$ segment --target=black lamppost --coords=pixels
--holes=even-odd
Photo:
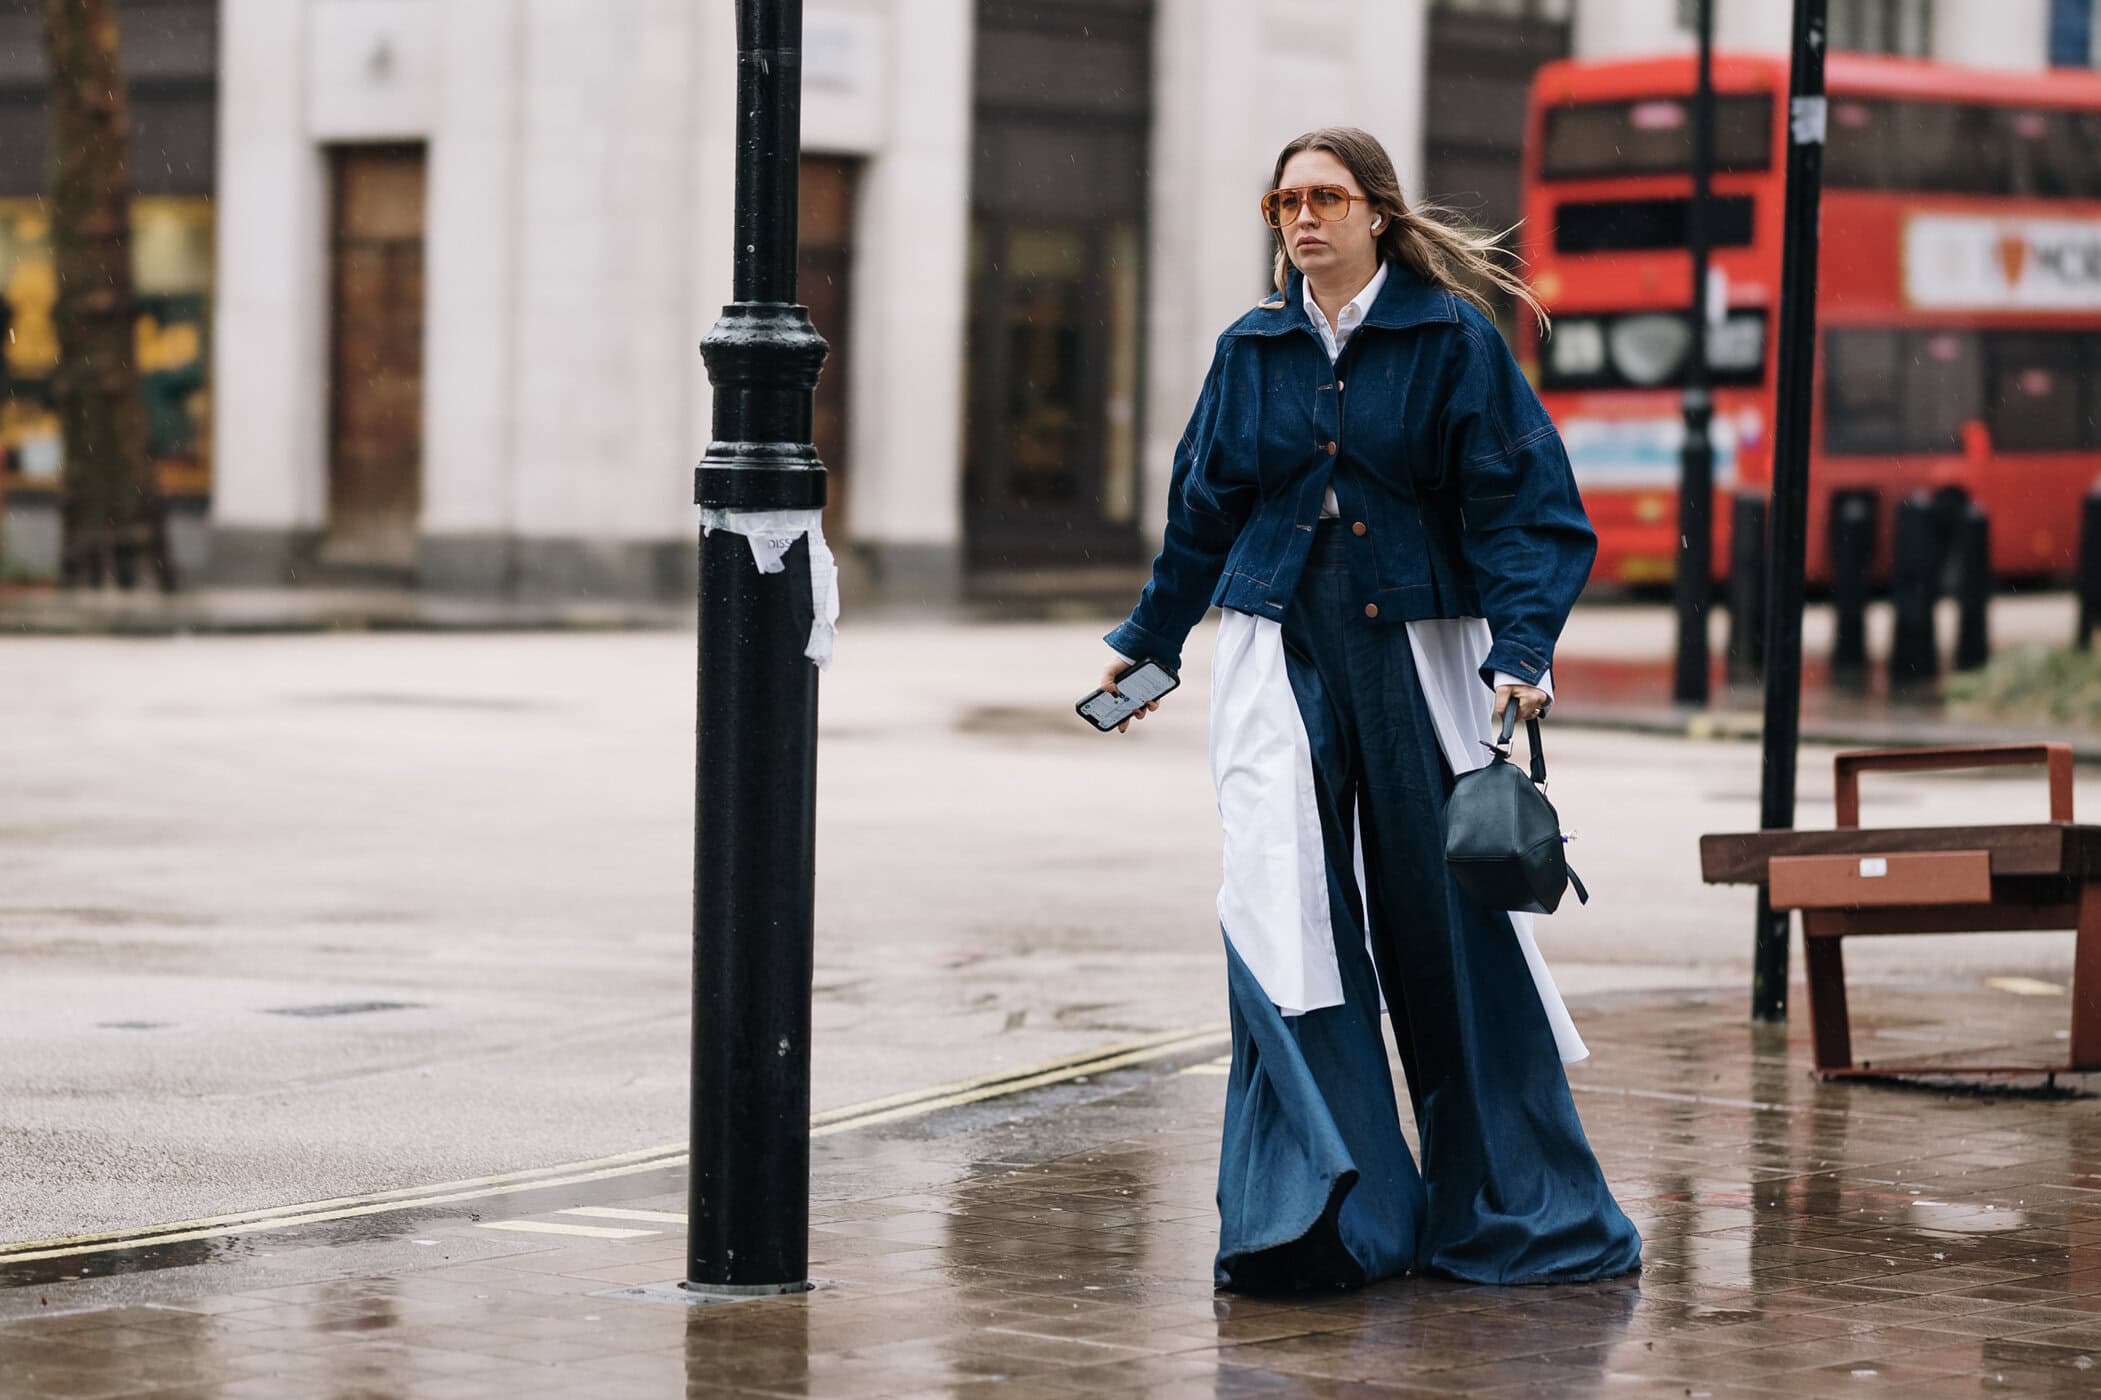
[[[691,1145],[687,1287],[711,1293],[756,1294],[797,1291],[807,1286],[811,997],[817,672],[804,653],[813,611],[808,538],[795,540],[779,573],[761,574],[747,539],[719,527],[700,541]],[[826,476],[811,444],[812,395],[827,348],[795,299],[802,8],[800,0],[737,0],[739,57],[733,301],[701,346],[714,389],[713,441],[696,472],[696,500],[705,512],[817,511],[826,502]]]
[[[1761,828],[1788,829],[1794,826],[1799,735],[1803,613],[1822,170],[1827,118],[1825,79],[1827,0],[1795,0],[1775,433],[1767,595]],[[1777,1022],[1787,1018],[1790,914],[1771,909],[1768,893],[1761,885],[1756,916],[1752,1001],[1753,1020]]]
[[[1683,704],[1704,705],[1709,697],[1708,605],[1712,594],[1713,402],[1708,354],[1711,178],[1714,161],[1713,0],[1698,0],[1698,62],[1691,128],[1692,195],[1686,221],[1692,273],[1691,330],[1682,398],[1684,424],[1678,514],[1680,537],[1676,559],[1675,595],[1678,630],[1673,700]]]

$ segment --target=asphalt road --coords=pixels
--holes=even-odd
[[[554,1163],[684,1139],[694,690],[690,634],[568,634],[0,640],[0,1241],[112,1229]],[[1224,1018],[1223,978],[1212,906],[1219,857],[1204,745],[1208,627],[1191,650],[1184,689],[1127,737],[1095,736],[1070,714],[1102,659],[1096,625],[857,625],[849,618],[823,694],[815,1070],[819,1109]],[[1746,981],[1750,895],[1699,885],[1695,836],[1756,825],[1757,748],[1549,728],[1555,790],[1595,903],[1542,923],[1542,944],[1573,1001],[1612,989]],[[2064,974],[2069,938],[1893,940],[1848,956],[1861,980]],[[1870,789],[1870,821],[2043,817],[2040,778],[1887,778]],[[1829,755],[1804,753],[1804,824],[1829,823]]]

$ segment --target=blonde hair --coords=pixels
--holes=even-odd
[[[1293,156],[1310,150],[1326,152],[1343,162],[1365,193],[1372,213],[1386,216],[1385,227],[1375,236],[1379,258],[1398,262],[1431,283],[1464,299],[1492,317],[1495,310],[1479,287],[1492,286],[1527,306],[1538,319],[1543,333],[1550,328],[1550,314],[1520,275],[1503,260],[1513,256],[1501,245],[1510,230],[1494,235],[1476,234],[1458,226],[1450,212],[1427,205],[1411,209],[1404,199],[1395,167],[1381,143],[1369,133],[1353,127],[1326,127],[1309,132],[1288,143],[1277,157],[1271,187],[1281,186],[1284,169]],[[1274,281],[1278,292],[1286,290],[1290,265],[1283,228],[1275,231]]]

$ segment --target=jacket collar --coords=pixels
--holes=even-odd
[[[1359,327],[1406,328],[1429,323],[1449,323],[1459,319],[1452,294],[1430,283],[1399,262],[1388,261],[1386,282]],[[1304,308],[1304,277],[1294,268],[1289,274],[1286,292],[1271,295],[1239,319],[1225,334],[1239,336],[1282,336],[1298,330],[1310,330]]]

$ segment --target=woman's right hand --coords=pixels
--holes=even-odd
[[[1119,657],[1112,657],[1106,667],[1098,687],[1111,694],[1119,694],[1116,682],[1119,675],[1129,668],[1130,664]],[[1127,731],[1133,719],[1141,719],[1147,714],[1159,708],[1159,700],[1153,700],[1118,725],[1117,732],[1122,733]]]

